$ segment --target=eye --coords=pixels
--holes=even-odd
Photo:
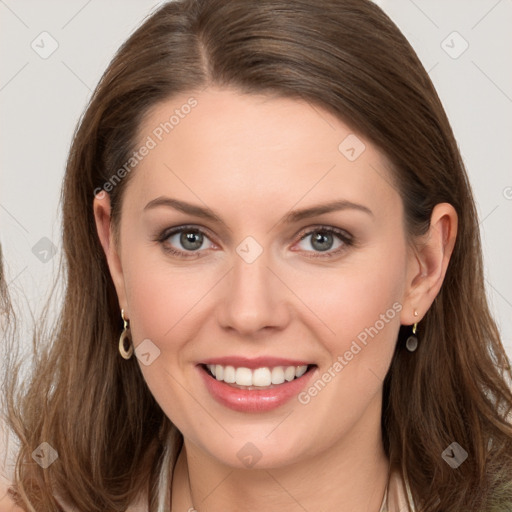
[[[307,257],[332,257],[344,251],[354,243],[353,238],[349,233],[334,227],[319,226],[309,230],[300,237],[299,247],[306,252],[317,252],[312,254]],[[311,251],[310,248],[314,249]]]
[[[179,257],[201,257],[200,250],[205,250],[215,246],[206,235],[204,231],[194,226],[182,226],[166,230],[158,237],[158,241],[162,244],[163,249],[167,252]]]
[[[165,230],[156,239],[162,246],[165,251],[177,257],[184,258],[196,258],[204,256],[202,252],[215,247],[215,245],[206,234],[204,230],[195,226],[181,226]],[[302,234],[298,245],[301,250],[307,253],[312,253],[307,257],[315,257],[327,258],[335,256],[346,250],[350,246],[354,244],[354,239],[348,232],[334,227],[318,226]]]

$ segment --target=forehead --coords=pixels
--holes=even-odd
[[[156,105],[146,117],[140,128],[137,149],[146,144],[149,148],[137,164],[132,181],[139,186],[130,186],[132,198],[149,201],[159,194],[181,195],[184,199],[202,199],[226,204],[235,200],[240,207],[244,201],[257,202],[262,211],[279,202],[285,209],[300,200],[304,206],[321,198],[355,200],[374,197],[382,206],[399,198],[391,183],[391,176],[386,158],[371,143],[329,112],[304,100],[245,94],[232,90],[207,89],[199,93],[183,94]]]

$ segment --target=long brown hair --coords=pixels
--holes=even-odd
[[[376,145],[389,159],[404,206],[406,231],[411,240],[427,231],[433,206],[444,201],[453,205],[458,215],[458,235],[442,288],[417,330],[421,345],[413,355],[403,348],[405,331],[401,328],[391,366],[384,382],[382,431],[385,449],[392,465],[408,479],[414,501],[424,512],[512,510],[512,445],[510,365],[486,301],[477,215],[471,190],[451,127],[431,80],[407,40],[383,11],[369,0],[178,0],[163,5],[138,28],[119,50],[100,81],[74,135],[63,187],[63,239],[67,289],[55,334],[37,362],[27,391],[10,402],[11,425],[21,442],[13,494],[25,510],[60,510],[51,493],[58,493],[80,511],[124,510],[142,493],[147,491],[149,511],[159,510],[158,497],[165,471],[170,471],[182,438],[157,404],[144,381],[135,358],[125,362],[118,354],[117,343],[122,326],[116,294],[95,228],[92,205],[94,194],[126,163],[137,146],[141,122],[152,107],[178,94],[194,92],[212,85],[252,93],[303,99],[328,110]],[[44,470],[30,456],[42,442],[47,442],[58,452],[59,460]],[[440,455],[454,441],[468,452],[468,460],[454,471]],[[123,192],[132,174],[128,174],[110,192],[114,226],[119,222]],[[165,451],[170,434],[174,434],[172,455]]]

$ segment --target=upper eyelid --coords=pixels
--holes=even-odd
[[[207,236],[210,240],[215,237],[210,234],[211,232],[209,229],[203,226],[190,224],[191,225],[182,225],[169,228],[162,230],[158,236],[159,239],[166,239],[176,234],[187,230],[192,231],[198,231],[202,234]]]
[[[309,235],[313,232],[318,231],[323,231],[332,232],[341,236],[345,236],[352,239],[354,237],[351,233],[344,229],[326,225],[313,225],[302,229],[300,232],[305,236]]]

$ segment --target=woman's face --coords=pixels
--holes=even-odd
[[[275,467],[309,458],[360,433],[379,432],[383,380],[390,364],[400,324],[413,324],[413,305],[408,300],[408,284],[416,268],[405,239],[402,203],[382,154],[369,142],[322,108],[297,100],[246,95],[230,90],[207,89],[201,93],[179,96],[154,108],[141,127],[136,167],[125,190],[120,223],[120,244],[109,262],[120,303],[129,319],[139,365],[155,399],[184,436],[205,455],[232,466],[244,467],[251,456],[262,467]],[[207,364],[211,365],[218,378],[209,375]],[[108,195],[96,202],[108,204]]]

